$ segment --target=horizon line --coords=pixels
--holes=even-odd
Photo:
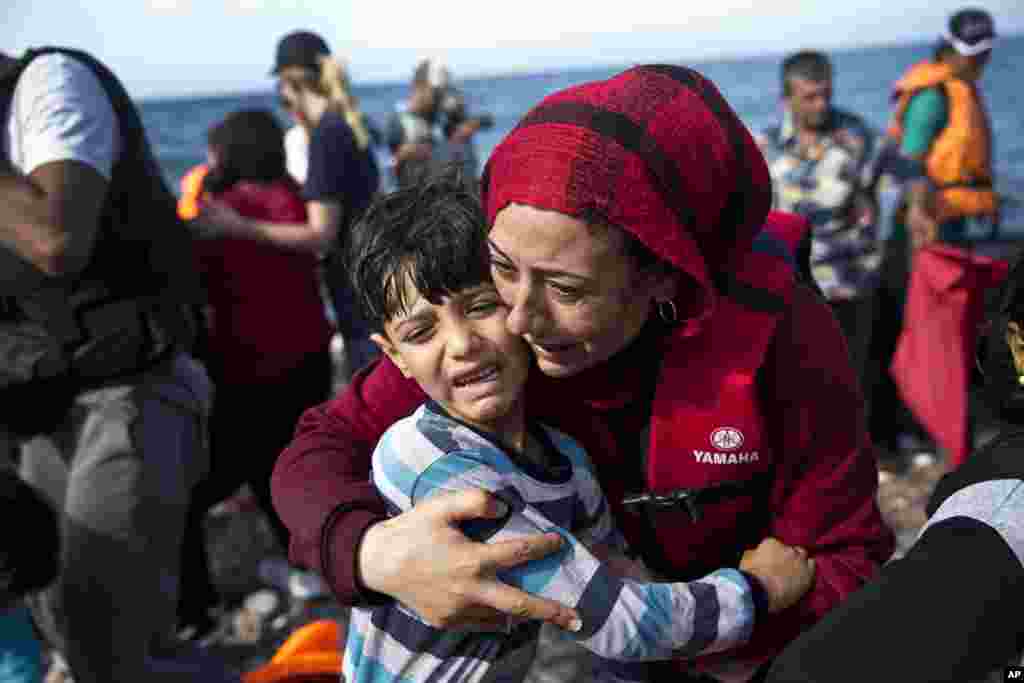
[[[624,68],[641,62],[618,63],[595,63],[591,65],[576,65],[564,68],[544,67],[536,69],[512,68],[478,72],[457,78],[461,82],[470,82],[500,78],[521,76],[527,74],[538,76]],[[226,99],[265,94],[264,90],[247,88],[238,90],[196,91],[185,93],[158,93],[142,96],[133,96],[138,102],[157,102],[187,99]],[[751,53],[723,52],[719,54],[707,54],[700,57],[644,60],[644,64],[662,61],[676,61],[688,59],[695,65],[711,62],[725,62],[778,56],[788,53],[782,50],[769,49],[764,51]],[[899,47],[910,47],[930,44],[933,40],[915,38],[911,39],[858,44],[844,44],[829,48],[816,48],[836,52],[842,52]],[[407,78],[385,78],[354,83],[357,88],[387,87],[407,83]],[[1024,29],[999,36],[1001,40],[1020,38],[1024,37]]]

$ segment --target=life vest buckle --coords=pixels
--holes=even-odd
[[[656,510],[663,510],[681,507],[685,508],[692,522],[697,523],[701,517],[701,511],[697,500],[700,490],[683,488],[670,491],[662,495],[646,492],[638,494],[628,495],[622,501],[623,505],[628,508],[642,507],[645,511]]]

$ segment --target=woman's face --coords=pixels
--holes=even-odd
[[[589,225],[581,220],[558,213],[513,203],[498,213],[489,235],[493,279],[501,296],[510,307],[507,325],[510,331],[525,338],[534,350],[540,370],[552,377],[570,376],[605,361],[629,344],[639,333],[652,309],[652,301],[674,294],[674,281],[671,277],[637,273],[626,253],[624,236],[618,229]]]
[[[277,86],[282,105],[299,125],[306,126],[315,125],[313,118],[316,109],[313,105],[317,96],[307,88],[302,87],[303,72],[301,68],[295,67],[288,67],[282,71]]]

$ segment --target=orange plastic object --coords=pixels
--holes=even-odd
[[[270,662],[262,667],[243,676],[243,683],[312,683],[331,676],[336,681],[342,670],[342,656],[340,639],[341,631],[339,626],[334,620],[318,620],[302,627],[293,633],[279,649]]]
[[[181,195],[178,202],[177,209],[179,217],[183,220],[191,220],[197,217],[199,213],[199,205],[202,193],[203,180],[209,171],[208,165],[201,164],[192,168],[183,178],[181,182]]]

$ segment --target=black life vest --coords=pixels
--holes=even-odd
[[[79,274],[40,278],[30,287],[0,280],[0,403],[49,412],[45,407],[25,404],[29,395],[46,402],[47,396],[95,385],[154,366],[177,349],[189,349],[197,336],[195,309],[204,299],[193,260],[190,233],[176,215],[176,200],[166,184],[147,141],[139,113],[120,82],[109,69],[85,52],[52,47],[32,50],[0,74],[0,104],[10,103],[19,76],[33,59],[46,54],[61,53],[87,66],[97,77],[112,104],[120,132],[120,155],[115,162],[89,263]],[[0,268],[12,272],[25,269],[24,259],[14,268],[18,255],[0,245]],[[12,419],[6,414],[0,420],[6,425]]]

